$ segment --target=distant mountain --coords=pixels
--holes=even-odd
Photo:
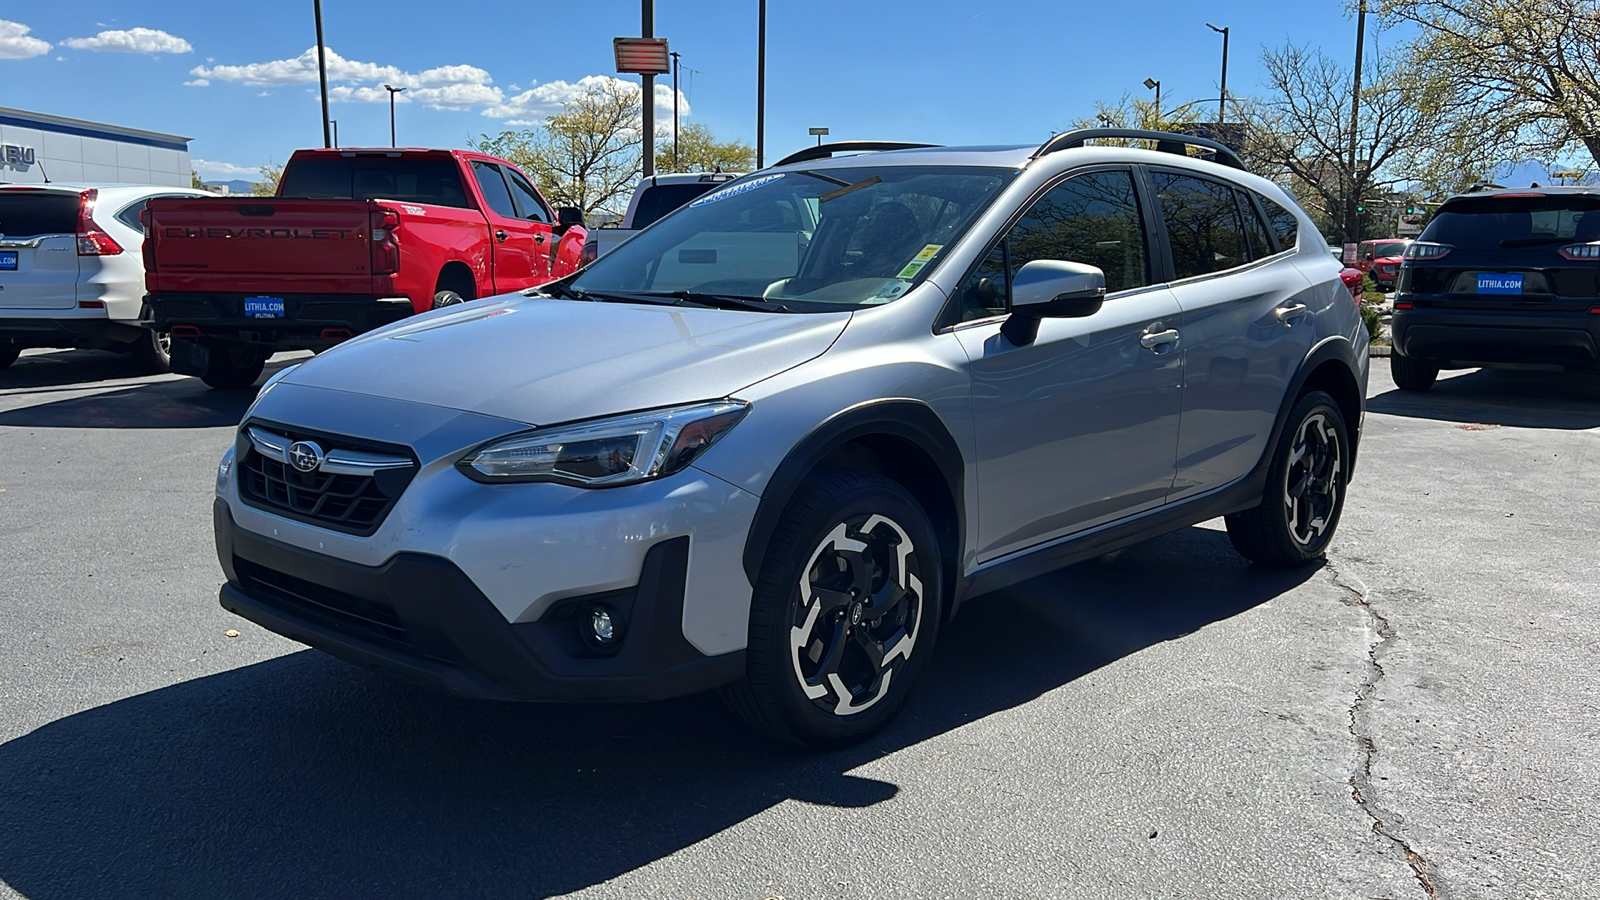
[[[203,182],[209,186],[219,186],[226,187],[229,193],[236,193],[247,194],[251,193],[252,187],[255,182],[239,179],[223,181],[209,180]]]

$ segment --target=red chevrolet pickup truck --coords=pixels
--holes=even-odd
[[[172,370],[198,376],[215,389],[252,385],[273,351],[319,349],[417,312],[548,283],[579,268],[586,235],[580,209],[551,209],[526,175],[506,161],[468,151],[399,149],[319,149],[296,151],[285,166],[276,197],[165,198],[151,201],[144,212],[146,287],[144,324],[172,338]]]

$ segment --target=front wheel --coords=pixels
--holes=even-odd
[[[458,292],[451,290],[442,289],[437,291],[433,300],[432,308],[437,310],[446,307],[460,304],[464,302],[463,296]]]
[[[265,360],[264,353],[254,346],[246,344],[212,344],[209,349],[206,368],[201,380],[211,388],[223,390],[235,390],[251,386],[263,371]]]
[[[892,719],[928,662],[943,613],[943,588],[938,540],[920,505],[901,485],[886,478],[853,471],[829,469],[814,473],[797,493],[769,547],[751,604],[746,680],[725,690],[724,701],[748,724],[773,738],[818,748],[842,746],[866,738]]]
[[[1322,557],[1336,530],[1344,500],[1344,489],[1349,473],[1349,432],[1339,407],[1326,392],[1309,392],[1295,404],[1269,469],[1266,494],[1257,507],[1225,517],[1227,532],[1235,550],[1254,563],[1271,567],[1291,567],[1306,564]]]

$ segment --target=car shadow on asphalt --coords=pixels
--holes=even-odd
[[[95,382],[131,378],[129,362],[104,353],[91,355],[94,351],[66,351],[61,356],[82,355],[81,359],[32,367],[22,364],[44,356],[25,357],[12,368],[17,371],[0,372],[0,403],[11,398],[31,398],[69,392],[75,396],[0,411],[0,427],[63,428],[198,428],[236,425],[257,393],[254,389],[218,391],[209,388],[197,378],[182,377],[113,384],[102,387]],[[282,359],[269,362],[255,384],[261,384],[278,370],[299,360]]]
[[[1367,399],[1368,412],[1471,424],[1489,424],[1513,427],[1581,430],[1600,427],[1600,373],[1517,370],[1487,368],[1463,372],[1443,372],[1433,387],[1423,393],[1394,389]]]
[[[335,895],[344,898],[548,896],[603,883],[735,826],[784,800],[844,808],[865,808],[895,798],[899,785],[850,773],[868,762],[1034,700],[1118,659],[1247,611],[1313,577],[1315,567],[1281,573],[1254,569],[1232,553],[1222,532],[1195,527],[972,601],[942,635],[938,653],[907,709],[885,732],[856,747],[819,755],[771,744],[735,723],[710,695],[631,706],[524,706],[466,702],[434,696],[308,650],[160,689],[64,717],[0,746],[0,880],[32,900]]]

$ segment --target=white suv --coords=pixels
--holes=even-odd
[[[11,365],[23,349],[34,347],[79,347],[131,352],[145,372],[165,372],[168,364],[167,339],[138,324],[145,290],[142,248],[144,237],[139,216],[149,198],[171,196],[210,196],[201,190],[149,185],[51,185],[0,185],[0,370]]]

